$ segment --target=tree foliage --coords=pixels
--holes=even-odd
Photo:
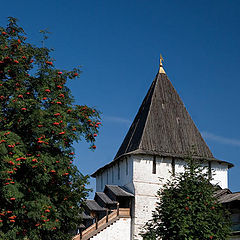
[[[187,159],[188,164],[185,167],[185,172],[178,175],[169,181],[158,191],[157,195],[158,199],[156,208],[153,213],[152,218],[146,225],[142,235],[144,240],[152,240],[156,239],[171,240],[205,240],[209,239],[226,240],[230,232],[230,225],[228,211],[219,203],[214,195],[217,187],[210,184],[208,171],[199,164],[195,163],[190,159]]]
[[[39,240],[62,239],[70,239],[72,232],[80,222],[79,212],[81,212],[83,202],[87,195],[87,190],[85,186],[88,178],[81,174],[73,163],[74,154],[72,146],[73,142],[78,141],[83,138],[90,143],[90,148],[95,149],[94,141],[100,125],[98,112],[94,109],[84,106],[74,105],[74,100],[69,89],[66,85],[66,80],[78,78],[80,70],[76,68],[71,71],[64,71],[56,68],[50,54],[51,50],[45,47],[37,47],[27,42],[26,36],[23,29],[18,26],[16,19],[10,18],[6,28],[0,26],[0,154],[0,239],[8,240],[19,239]]]

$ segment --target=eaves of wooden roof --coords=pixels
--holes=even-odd
[[[114,205],[118,202],[112,200],[103,192],[96,192],[95,195],[94,201],[95,199],[96,201],[96,197],[98,197],[106,204],[110,205]]]
[[[95,200],[91,200],[87,199],[86,202],[86,207],[91,211],[97,211],[102,212],[100,211],[105,211],[105,208],[102,208]]]
[[[109,190],[117,197],[134,197],[134,195],[127,190],[127,189],[122,186],[114,185],[105,185],[105,187],[104,192],[108,190]]]

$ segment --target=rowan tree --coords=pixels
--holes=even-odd
[[[185,166],[185,171],[177,175],[170,180],[158,191],[157,195],[158,199],[156,208],[153,212],[152,219],[146,224],[142,234],[144,240],[154,240],[158,239],[167,240],[210,240],[208,239],[227,240],[230,233],[230,225],[229,214],[225,208],[219,203],[214,194],[214,193],[219,187],[215,186],[210,183],[211,178],[208,171],[198,163],[196,163],[190,158],[185,160],[189,163]]]
[[[88,193],[86,186],[88,177],[82,175],[73,163],[74,155],[73,143],[85,138],[90,144],[90,149],[95,149],[94,141],[100,125],[98,110],[86,106],[74,105],[74,100],[70,90],[66,85],[66,80],[78,78],[80,73],[78,68],[68,71],[57,69],[51,56],[51,50],[45,47],[37,47],[27,42],[26,35],[23,28],[19,27],[15,18],[10,18],[6,27],[0,27],[0,155],[0,239],[6,240],[21,239],[35,240],[70,239],[72,232],[80,222],[79,214],[82,209],[82,204]]]

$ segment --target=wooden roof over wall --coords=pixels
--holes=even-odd
[[[131,154],[144,154],[175,157],[184,158],[190,155],[194,158],[210,160],[216,160],[213,155],[185,107],[180,97],[165,73],[165,72],[157,74],[147,94],[144,99],[138,112],[125,138],[112,162],[104,167],[96,171],[92,176],[95,177],[97,173],[113,163],[122,157]],[[229,163],[231,168],[233,165]],[[223,161],[217,160],[220,162],[225,162]]]
[[[118,158],[127,153],[139,152],[144,153],[154,152],[158,154],[178,156],[187,156],[194,150],[193,155],[202,158],[213,158],[213,155],[201,135],[186,109],[182,101],[166,74],[160,72],[156,77],[151,86],[134,120],[120,148],[114,159]]]
[[[114,185],[105,185],[104,193],[105,192],[108,190],[109,190],[117,197],[134,197],[134,195],[127,190],[127,189],[122,186]]]

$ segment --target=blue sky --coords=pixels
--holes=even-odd
[[[232,162],[236,166],[229,171],[229,186],[232,191],[240,191],[240,130],[239,126],[240,112],[240,96],[239,92],[240,86],[239,70],[240,62],[240,2],[236,0],[165,1],[159,0],[94,0],[90,1],[74,0],[43,0],[39,1],[25,0],[14,0],[1,2],[1,10],[0,25],[5,26],[7,22],[6,17],[11,16],[16,17],[27,33],[29,41],[37,45],[41,43],[41,37],[38,30],[47,29],[51,32],[47,46],[55,49],[53,55],[59,68],[70,69],[81,64],[83,72],[79,80],[74,81],[69,84],[77,104],[85,104],[96,107],[102,112],[103,124],[100,135],[97,139],[97,148],[95,152],[88,150],[88,145],[83,142],[75,146],[77,155],[75,162],[84,174],[90,174],[113,159],[146,93],[158,70],[159,56],[161,52],[165,60],[164,65],[167,74],[183,100],[190,114],[216,158]],[[90,186],[94,188],[94,180]]]

